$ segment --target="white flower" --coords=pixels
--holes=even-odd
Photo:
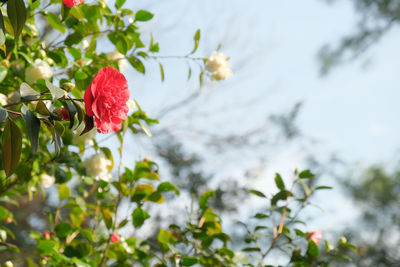
[[[49,79],[53,76],[53,72],[51,68],[47,62],[42,60],[43,59],[36,59],[33,65],[29,66],[25,71],[25,81],[31,84],[35,83],[37,80],[42,79]]]
[[[86,146],[93,146],[94,144],[93,139],[97,133],[96,128],[94,128],[88,132],[82,135],[80,135],[84,129],[85,127],[86,126],[82,123],[81,123],[76,130],[73,131],[72,142],[75,145],[83,144]]]
[[[45,188],[49,188],[50,187],[54,184],[55,180],[55,177],[47,174],[42,174],[41,177],[42,186]]]
[[[4,267],[14,267],[13,263],[11,261],[7,261],[4,263]]]
[[[7,103],[8,97],[5,95],[0,93],[0,103],[2,106],[7,105]]]
[[[113,51],[115,52],[108,53],[107,56],[108,60],[113,61],[117,61],[120,73],[121,72],[123,72],[127,67],[127,63],[125,59],[125,56],[117,51]]]
[[[84,39],[82,42],[82,47],[83,49],[87,49],[89,46],[90,45],[87,39]]]
[[[128,108],[129,108],[129,112],[130,112],[136,109],[136,104],[134,100],[129,99],[126,104],[127,104]]]
[[[133,24],[134,23],[134,19],[131,17],[130,16],[128,20],[129,24]]]
[[[226,58],[222,53],[215,51],[214,51],[210,57],[207,60],[205,68],[211,73],[211,78],[213,81],[218,80],[224,80],[232,76],[233,74],[230,68],[230,65]]]
[[[91,157],[85,160],[84,165],[85,163],[86,173],[88,176],[92,176],[97,180],[111,181],[111,174],[108,169],[108,167],[112,165],[112,162],[105,157],[104,154],[96,154]]]

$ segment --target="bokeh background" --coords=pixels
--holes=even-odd
[[[263,205],[260,200],[245,193],[253,187],[270,196],[275,191],[274,174],[280,172],[285,181],[289,181],[295,169],[310,169],[318,175],[317,184],[330,186],[334,189],[319,191],[312,200],[313,204],[301,217],[307,222],[307,229],[322,231],[325,239],[344,237],[358,246],[358,254],[349,254],[353,261],[348,266],[400,266],[400,178],[399,165],[400,105],[398,45],[400,41],[398,22],[400,18],[400,0],[370,0],[334,1],[312,0],[294,1],[284,0],[276,1],[208,0],[198,1],[176,0],[128,0],[126,6],[133,10],[146,9],[156,16],[142,28],[142,34],[160,43],[160,57],[146,60],[146,75],[139,74],[130,66],[124,73],[128,79],[131,95],[151,117],[159,119],[160,124],[151,128],[152,137],[133,135],[128,137],[123,163],[131,167],[135,161],[150,157],[161,164],[161,176],[179,185],[183,194],[177,198],[167,200],[175,207],[173,215],[161,209],[153,211],[151,222],[135,235],[155,236],[157,229],[186,218],[192,201],[207,190],[216,190],[217,196],[212,205],[221,213],[229,233],[240,235],[242,230],[235,224],[235,219],[243,220]],[[226,81],[214,82],[205,77],[200,85],[199,78],[201,67],[197,61],[185,57],[193,48],[193,36],[197,29],[202,30],[199,48],[194,57],[206,58],[220,46],[220,51],[228,56],[234,75]],[[25,221],[30,227],[43,228],[41,221],[46,214],[37,214]],[[116,136],[102,136],[98,134],[96,138],[102,144],[117,148]],[[47,204],[37,200],[27,208],[40,210],[42,206],[51,203],[50,191]],[[105,37],[101,46],[105,53],[113,52],[109,42]],[[165,81],[160,78],[159,61],[164,65]],[[127,213],[133,208],[126,204],[122,207]]]

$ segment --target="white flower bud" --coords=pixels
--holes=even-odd
[[[82,47],[83,49],[87,49],[89,46],[90,45],[87,39],[84,39],[82,42]]]
[[[36,59],[33,65],[29,66],[25,71],[25,78],[26,82],[32,84],[36,82],[37,80],[42,79],[49,79],[53,76],[53,72],[49,64],[41,59]]]
[[[7,105],[7,103],[8,97],[5,95],[0,93],[0,103],[2,106]]]
[[[85,160],[85,164],[86,172],[87,175],[92,176],[97,180],[111,181],[111,174],[108,169],[108,167],[112,165],[112,162],[105,157],[104,154],[96,154],[91,157]]]
[[[129,24],[133,24],[134,23],[134,19],[131,17],[130,16],[128,20]]]
[[[7,261],[4,263],[4,267],[14,267],[14,265],[11,261]]]
[[[224,80],[232,76],[233,74],[230,68],[230,65],[226,57],[221,53],[216,51],[212,53],[212,54],[207,60],[205,67],[211,74],[211,78],[213,81],[218,80]]]
[[[47,174],[42,174],[41,177],[42,187],[47,188],[51,187],[54,183],[55,181],[55,177]]]
[[[108,60],[113,61],[117,61],[120,73],[127,69],[127,63],[125,59],[125,56],[117,51],[113,51],[115,52],[108,53],[107,56]]]
[[[129,108],[129,112],[131,112],[136,109],[136,104],[134,100],[129,99],[126,104],[127,104],[128,108]]]
[[[7,232],[4,230],[0,230],[0,241],[5,242],[7,239]]]

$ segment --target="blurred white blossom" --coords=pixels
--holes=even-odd
[[[136,109],[136,104],[134,100],[129,99],[126,104],[127,104],[128,108],[129,108],[129,112],[131,112]]]
[[[99,154],[95,154],[89,158],[85,160],[84,164],[86,169],[86,173],[88,176],[92,176],[97,180],[111,181],[111,174],[108,169],[108,167],[112,165],[112,162],[106,158],[104,154],[100,153]]]
[[[4,263],[4,267],[14,267],[14,265],[11,261],[7,261]]]
[[[45,188],[49,188],[50,187],[54,184],[55,180],[55,177],[47,174],[42,174],[41,177],[42,186]]]
[[[115,52],[108,53],[107,56],[108,60],[113,61],[117,61],[120,73],[127,69],[127,62],[124,55],[118,52],[119,51],[113,51]]]
[[[213,81],[218,80],[224,80],[232,76],[233,74],[230,68],[230,65],[227,59],[222,53],[215,51],[214,51],[210,57],[207,60],[205,67],[211,74],[211,78]]]
[[[33,65],[29,66],[25,71],[25,78],[26,82],[32,84],[36,82],[37,80],[42,79],[49,79],[53,76],[53,72],[49,64],[41,59],[36,59]]]
[[[0,103],[2,106],[7,105],[7,103],[8,97],[5,95],[0,93]]]

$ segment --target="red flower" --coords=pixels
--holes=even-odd
[[[319,244],[322,237],[322,232],[318,231],[314,231],[310,233],[309,233],[306,238],[307,240],[311,240],[316,244],[318,245]]]
[[[64,4],[68,6],[70,8],[71,8],[75,5],[78,5],[84,1],[82,0],[63,0]]]
[[[85,93],[84,98],[86,114],[90,117],[94,117],[98,132],[103,133],[107,133],[110,131],[117,131],[121,129],[121,121],[127,119],[127,114],[129,110],[127,103],[130,94],[128,88],[127,81],[122,73],[110,67],[105,67],[99,71],[92,81]]]
[[[114,233],[114,234],[111,235],[111,242],[115,243],[119,241],[119,235]]]

